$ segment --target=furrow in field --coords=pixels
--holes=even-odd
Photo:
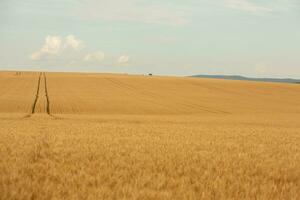
[[[48,92],[47,83],[47,79],[45,73],[43,73],[44,81],[45,90],[46,102],[46,110],[48,115],[50,115],[50,102]]]
[[[163,103],[158,100],[162,98],[159,96],[157,96],[153,95],[150,91],[148,92],[150,93],[146,94],[142,91],[140,91],[140,88],[132,86],[126,83],[110,78],[106,78],[106,80],[108,80],[110,82],[117,88],[128,94],[133,96],[141,102],[148,103],[154,107],[156,107],[158,111],[158,109],[162,109],[170,113],[176,109],[176,108],[174,105],[173,107],[169,105]]]
[[[50,110],[50,102],[48,93],[47,82],[47,78],[45,73],[43,72],[44,73],[40,73],[38,81],[36,95],[32,106],[32,110],[31,115],[36,114],[44,114],[51,115]]]
[[[155,88],[151,89],[151,86],[147,86],[142,84],[138,85],[134,82],[129,82],[127,83],[121,79],[105,78],[110,81],[118,87],[122,89],[126,89],[126,90],[136,94],[142,101],[147,101],[153,104],[161,106],[170,113],[177,111],[184,113],[186,111],[190,113],[200,113],[198,112],[216,113],[214,114],[221,113],[225,114],[229,112],[227,112],[219,109],[201,105],[201,102],[194,100],[202,100],[194,97],[186,95],[185,90],[179,92],[170,90],[164,90],[161,88]],[[173,87],[170,88],[174,90],[178,84],[182,83],[180,82],[174,83]],[[190,88],[185,88],[188,89]]]
[[[41,78],[41,73],[40,73],[37,86],[37,89],[34,101],[32,105],[32,109],[31,114],[34,114],[36,109],[36,105],[39,97],[40,86]]]

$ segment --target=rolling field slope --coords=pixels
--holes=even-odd
[[[23,72],[19,74],[20,73],[14,72],[1,72],[0,75],[0,117],[6,114],[29,114],[32,108],[32,103],[35,97],[38,80],[38,73]]]
[[[100,74],[51,73],[47,73],[47,77],[42,73],[23,73],[20,75],[15,75],[16,72],[6,73],[0,73],[0,82],[2,86],[0,89],[0,113],[28,113],[30,109],[34,109],[33,112],[41,113],[45,113],[51,110],[52,114],[79,114],[96,115],[119,114],[124,115],[128,114],[149,115],[155,115],[216,114],[279,113],[300,113],[300,108],[299,104],[300,98],[300,89],[298,85],[273,83],[263,83],[253,82],[190,78],[156,77]],[[45,83],[48,84],[45,88]]]
[[[300,87],[296,84],[266,83],[190,78],[134,76],[109,74],[45,73],[32,73],[0,72],[0,200],[21,199],[179,199],[300,199]]]
[[[259,113],[300,113],[299,100],[300,102],[300,89],[298,85],[286,84],[263,83],[236,81],[212,80],[192,78],[155,77],[139,76],[114,75],[104,74],[105,75],[89,74],[85,75],[79,74],[54,74],[48,74],[49,84],[49,93],[52,99],[51,111],[55,114],[97,114],[101,115],[106,114],[141,114],[145,115],[168,114],[218,114]]]

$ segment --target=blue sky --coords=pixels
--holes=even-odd
[[[25,1],[13,0],[0,0],[0,70],[7,70],[80,71],[130,73],[151,73],[165,75],[221,74],[236,74],[255,77],[285,77],[300,78],[300,2],[296,0],[191,0],[101,0],[29,0]]]

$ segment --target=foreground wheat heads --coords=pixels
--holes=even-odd
[[[300,183],[300,89],[298,85],[197,79],[191,78],[153,77],[104,74],[47,73],[22,73],[16,76],[14,72],[1,72],[0,80],[0,199],[228,199],[299,199]]]

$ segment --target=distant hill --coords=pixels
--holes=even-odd
[[[253,81],[268,82],[272,82],[289,83],[295,83],[300,84],[300,79],[281,78],[252,78],[236,75],[194,75],[190,77],[208,78],[222,79],[231,80],[242,80]]]

